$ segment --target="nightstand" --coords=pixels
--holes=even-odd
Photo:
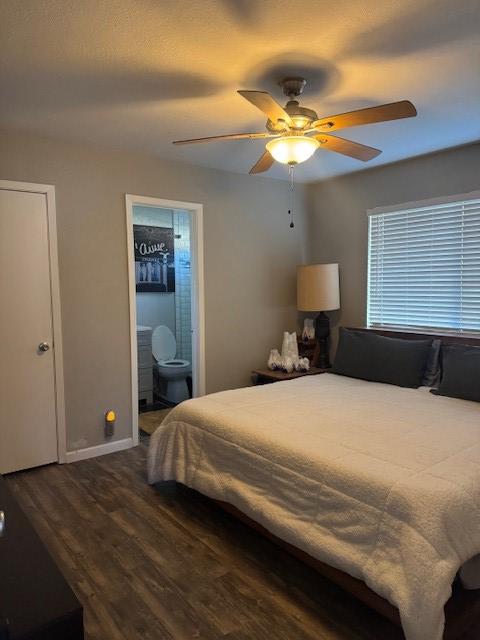
[[[274,371],[267,369],[252,370],[252,374],[256,376],[256,384],[258,385],[267,384],[275,382],[294,379],[305,376],[317,375],[324,373],[329,370],[315,367],[311,367],[307,372],[300,372],[294,371],[290,373],[286,373],[278,370]]]

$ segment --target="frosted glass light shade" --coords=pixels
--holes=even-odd
[[[297,266],[297,309],[303,311],[326,311],[340,308],[339,275],[338,264],[335,263],[331,264],[325,264],[303,265]]]
[[[310,158],[319,146],[319,142],[315,138],[311,138],[304,136],[283,136],[285,137],[276,138],[270,141],[266,144],[266,148],[276,161],[285,164],[293,165],[301,163]]]

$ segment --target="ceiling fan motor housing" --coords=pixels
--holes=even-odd
[[[299,105],[298,101],[294,100],[289,100],[285,106],[285,110],[291,118],[294,126],[289,129],[301,130],[309,127],[312,122],[318,119],[317,113],[313,110]],[[286,131],[290,128],[288,126],[282,119],[275,122],[268,120],[266,126],[268,130],[274,133],[278,133]]]
[[[317,114],[315,111],[299,105],[298,101],[294,100],[290,100],[285,106],[285,110],[290,116],[295,124],[295,128],[302,129],[318,118]]]
[[[266,126],[269,131],[273,133],[282,133],[292,129],[298,131],[309,127],[312,122],[318,119],[317,113],[314,111],[305,107],[301,107],[299,103],[295,98],[302,94],[306,84],[306,79],[299,77],[284,78],[278,83],[282,86],[284,94],[290,98],[284,109],[293,122],[293,126],[289,125],[282,120],[274,121],[268,120]]]

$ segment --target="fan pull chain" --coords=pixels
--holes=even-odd
[[[288,167],[290,184],[289,182],[289,206],[288,213],[291,217],[291,221],[289,226],[293,229],[295,225],[294,222],[294,194],[295,196],[294,187],[294,165],[289,165]]]

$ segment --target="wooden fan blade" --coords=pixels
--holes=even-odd
[[[380,150],[332,135],[326,134],[319,134],[314,136],[320,143],[321,147],[365,162],[377,157],[381,152]]]
[[[311,126],[315,129],[319,129],[328,131],[369,124],[416,116],[417,112],[413,104],[408,100],[353,111],[337,115],[322,118],[313,122]]]
[[[262,91],[239,90],[238,93],[268,116],[271,121],[275,124],[278,120],[282,120],[290,126],[293,124],[289,115],[280,104],[276,102],[272,96],[268,92]]]
[[[262,133],[243,133],[223,135],[199,138],[197,139],[191,139],[175,141],[172,144],[178,145],[187,144],[207,142],[222,140],[249,139],[256,139],[276,137],[277,134],[273,134],[266,132]]]
[[[270,151],[265,151],[253,167],[250,169],[249,174],[256,174],[268,171],[274,163],[274,159],[269,152]]]

